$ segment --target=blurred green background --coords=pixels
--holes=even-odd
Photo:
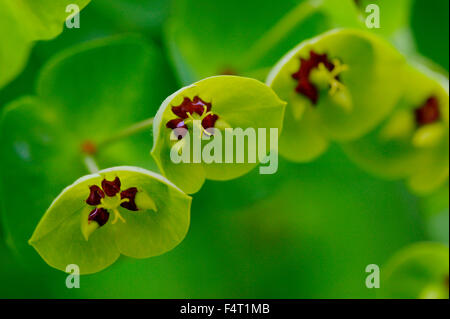
[[[384,277],[384,271],[395,274],[391,261],[402,250],[420,242],[432,242],[444,245],[447,256],[447,264],[443,266],[448,275],[448,245],[449,237],[448,186],[423,199],[410,193],[402,182],[386,181],[368,174],[349,161],[336,144],[321,159],[309,164],[293,164],[280,158],[278,174],[271,176],[259,175],[257,170],[239,179],[227,182],[207,182],[194,197],[188,236],[178,247],[163,256],[142,260],[121,257],[117,263],[100,273],[81,277],[81,289],[67,289],[65,283],[66,275],[47,266],[32,248],[27,246],[26,239],[17,235],[21,217],[27,220],[27,214],[41,216],[45,211],[13,210],[0,206],[2,217],[0,226],[0,298],[332,298],[421,297],[419,291],[424,285],[408,286],[408,281],[418,281],[413,275],[399,281]],[[43,65],[66,49],[95,39],[132,33],[144,38],[158,54],[159,91],[152,94],[146,112],[154,114],[165,96],[184,85],[208,76],[224,73],[232,73],[264,79],[268,71],[285,52],[303,40],[338,26],[358,26],[367,1],[328,1],[327,10],[319,11],[300,21],[287,19],[301,1],[283,0],[274,3],[269,1],[145,0],[93,0],[81,11],[81,29],[65,29],[56,39],[37,42],[32,49],[25,65],[16,78],[0,89],[0,109],[21,96],[34,94],[36,83]],[[448,74],[449,40],[449,2],[445,0],[373,1],[381,6],[381,30],[373,30],[388,39],[410,58],[427,57]],[[140,162],[144,168],[155,169],[148,153],[150,146],[138,155],[132,155],[123,162],[113,154],[123,150],[120,145],[110,150],[111,158],[105,161],[109,166]],[[278,35],[262,53],[253,48],[263,35],[278,24],[283,20],[289,31]],[[381,266],[381,289],[367,289],[365,267],[371,263]],[[51,186],[56,195],[76,178],[69,172]],[[425,270],[418,275],[424,282],[435,280],[435,272],[427,270],[437,265],[420,265],[413,269]],[[0,32],[0,46],[6,46],[11,42],[8,32]],[[391,292],[394,285],[409,287],[406,294]],[[27,187],[39,189],[40,185],[30,178]],[[90,74],[85,74],[86,85],[99,85],[90,81]],[[0,21],[0,28],[17,28]],[[7,0],[0,0],[0,10],[5,9]],[[6,177],[6,160],[0,168]],[[152,138],[144,133],[140,138]],[[36,206],[49,205],[51,201]]]

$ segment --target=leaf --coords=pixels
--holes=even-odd
[[[221,1],[212,2],[207,0],[180,0],[174,1],[167,23],[165,38],[173,64],[176,70],[181,83],[187,85],[204,78],[216,75],[230,74],[246,76],[252,76],[259,72],[258,79],[263,80],[267,73],[268,68],[272,67],[282,54],[301,41],[335,27],[356,27],[361,25],[358,19],[357,11],[352,0],[333,0],[317,1],[303,0],[299,1],[287,0],[277,1],[276,5],[270,2],[254,0],[241,1],[237,0]]]
[[[101,11],[106,23],[114,26],[117,30],[138,31],[142,31],[149,32],[153,35],[157,36],[157,33],[161,31],[160,29],[168,14],[168,10],[170,3],[164,0],[149,0],[145,1],[137,0],[116,0],[112,2],[108,0],[97,0],[92,4],[97,11]]]
[[[45,66],[38,80],[38,96],[24,97],[6,106],[0,124],[0,197],[3,225],[8,236],[10,245],[26,265],[37,269],[48,268],[27,242],[41,217],[53,200],[64,187],[87,173],[80,147],[88,141],[96,143],[139,121],[153,116],[161,100],[173,90],[173,83],[165,62],[158,49],[135,37],[117,37],[92,42],[72,48],[58,55]],[[151,131],[146,131],[112,145],[106,146],[95,154],[99,167],[113,167],[119,165],[139,166],[149,169],[157,168],[145,150],[151,149]]]
[[[419,65],[417,67],[409,66],[406,75],[407,82],[401,99],[390,116],[386,119],[374,130],[360,139],[344,144],[344,150],[357,164],[376,175],[391,179],[406,179],[414,192],[422,195],[431,192],[441,186],[448,178],[448,160],[449,112],[448,79],[430,71]],[[427,105],[429,100],[434,98],[440,114],[435,123],[424,125],[417,123],[416,112]]]
[[[61,1],[45,0],[38,1],[28,0],[3,0],[0,4],[0,39],[2,43],[0,50],[0,88],[10,81],[21,71],[25,64],[34,41],[43,40],[48,40],[55,37],[62,32],[64,22],[69,15],[66,11],[66,7],[70,4],[78,5],[81,11],[91,0],[65,0]]]
[[[292,160],[302,162],[314,159],[325,151],[330,140],[335,141],[349,141],[360,137],[368,132],[387,116],[399,99],[402,89],[404,58],[387,43],[369,33],[350,29],[330,31],[313,39],[303,42],[287,54],[272,70],[266,82],[284,100],[288,103],[284,121],[284,129],[280,139],[280,154]]]
[[[186,235],[189,225],[189,215],[191,199],[167,180],[161,176],[145,170],[133,167],[117,167],[101,171],[95,174],[84,176],[68,187],[55,199],[39,223],[29,242],[48,264],[57,269],[65,271],[67,265],[74,264],[80,266],[80,274],[94,273],[102,270],[116,261],[120,254],[137,258],[147,258],[162,254],[172,249],[180,243]],[[90,194],[90,185],[102,185],[102,181],[113,181],[116,177],[121,181],[121,194],[129,188],[137,188],[136,201],[138,211],[132,211],[120,206],[108,208],[109,218],[105,225],[98,225],[95,220],[88,221],[89,213],[96,207],[87,204],[86,200]],[[98,228],[87,238],[83,235],[82,226],[88,224],[92,225],[97,224]],[[114,209],[118,210],[123,221],[113,222]],[[145,196],[153,201],[152,205],[146,205],[146,201],[141,200],[138,196]],[[110,197],[106,195],[102,203],[109,205],[106,200],[115,200],[115,197]]]
[[[205,179],[224,180],[236,178],[245,174],[257,165],[258,159],[253,164],[247,156],[242,163],[237,163],[236,156],[238,149],[237,143],[230,145],[224,140],[226,128],[239,129],[254,129],[256,134],[256,141],[263,138],[259,133],[258,129],[264,129],[266,136],[266,155],[274,145],[270,141],[270,128],[277,128],[281,132],[285,103],[279,99],[273,91],[262,83],[254,79],[232,76],[218,76],[205,79],[178,91],[166,99],[161,106],[156,116],[153,128],[154,132],[154,145],[152,151],[152,155],[161,171],[167,177],[187,193],[196,193],[203,184]],[[202,146],[216,141],[220,142],[218,149],[223,153],[219,159],[220,163],[206,163],[203,156],[197,164],[193,161],[194,145],[195,141],[202,141],[202,136],[193,129],[193,124],[187,125],[190,135],[178,141],[173,139],[173,130],[167,127],[172,120],[183,120],[173,112],[174,108],[179,106],[185,101],[194,102],[197,97],[205,103],[211,103],[211,110],[218,118],[214,128],[220,131],[222,139],[211,136],[207,142],[203,141]],[[176,164],[171,160],[171,149],[181,143],[187,143],[190,151],[189,163],[184,162]],[[233,148],[234,163],[225,163],[225,153]],[[249,143],[245,143],[244,152],[248,154],[257,154],[256,149],[246,148]],[[201,109],[202,114],[207,114]],[[201,147],[203,153],[205,148]]]
[[[380,287],[380,295],[382,298],[405,299],[449,299],[448,287],[449,269],[449,250],[447,246],[441,244],[424,242],[415,244],[407,247],[395,254],[382,270],[384,283]]]

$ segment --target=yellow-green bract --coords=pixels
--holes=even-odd
[[[403,96],[389,117],[374,130],[360,139],[344,145],[344,149],[353,160],[365,169],[377,175],[391,179],[406,179],[411,189],[417,194],[425,194],[433,191],[448,180],[449,168],[449,108],[448,79],[430,71],[422,66],[418,68],[411,66],[407,70],[408,83],[404,88]],[[420,114],[427,117],[422,119],[425,123],[418,123]]]
[[[281,133],[285,104],[268,86],[254,79],[234,76],[217,76],[208,78],[181,89],[169,97],[164,101],[155,118],[153,129],[154,135],[154,145],[151,153],[163,174],[187,193],[195,193],[200,189],[206,179],[219,180],[226,180],[233,179],[245,174],[259,164],[252,163],[246,159],[244,163],[224,163],[213,162],[208,164],[203,161],[199,163],[190,162],[174,163],[171,158],[171,150],[178,141],[171,140],[172,129],[167,127],[168,123],[173,120],[179,118],[174,112],[173,108],[178,107],[187,99],[193,101],[198,98],[205,102],[210,104],[211,112],[218,117],[213,127],[221,132],[222,139],[224,139],[224,132],[227,128],[236,129],[254,129],[259,143],[259,136],[258,129],[266,131],[266,154],[273,145],[270,141],[269,129],[276,128]],[[198,139],[202,140],[202,136],[194,135],[191,124],[187,125],[192,140]],[[255,152],[256,150],[250,146],[245,151]],[[222,142],[222,154],[226,151]],[[213,135],[210,140],[217,139]],[[237,145],[233,145],[235,153]]]
[[[174,248],[184,239],[189,227],[191,198],[162,176],[140,168],[132,167],[114,167],[81,178],[67,188],[56,198],[42,218],[29,242],[50,266],[64,271],[69,264],[75,264],[79,266],[81,274],[95,273],[104,269],[116,261],[120,254],[136,258],[147,258],[162,254]],[[121,206],[111,207],[111,203],[106,205],[110,213],[110,219],[103,226],[95,225],[95,220],[89,221],[96,226],[86,237],[86,230],[89,213],[95,208],[85,202],[90,195],[90,187],[94,185],[101,185],[103,180],[111,181],[118,177],[121,182],[121,189],[125,190],[133,187],[137,188],[136,203],[138,211],[131,211]],[[113,212],[116,208],[122,220],[113,221]]]
[[[327,150],[330,140],[341,141],[349,141],[360,137],[371,130],[388,115],[398,100],[402,91],[404,59],[396,50],[383,40],[367,32],[349,29],[330,31],[311,40],[303,42],[282,58],[269,75],[267,82],[282,99],[288,102],[283,127],[283,132],[280,138],[280,154],[291,160],[300,162],[312,160]]]

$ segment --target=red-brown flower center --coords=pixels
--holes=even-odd
[[[314,51],[310,51],[310,58],[306,59],[300,58],[300,69],[295,73],[291,75],[293,79],[297,80],[298,84],[295,90],[310,100],[313,105],[317,104],[319,97],[319,90],[316,85],[311,82],[311,73],[314,69],[318,69],[320,64],[323,64],[327,70],[331,72],[336,66],[328,59],[327,54],[318,54]],[[335,78],[338,80],[338,77]]]
[[[113,181],[109,181],[104,178],[101,183],[101,187],[95,185],[89,186],[90,192],[88,198],[86,199],[86,203],[91,206],[96,206],[90,213],[88,218],[89,222],[94,221],[98,223],[101,226],[105,225],[108,220],[110,215],[109,208],[115,210],[114,207],[119,205],[124,208],[131,211],[139,211],[135,201],[136,195],[138,191],[137,187],[132,187],[125,190],[121,191],[121,182],[118,176]],[[112,205],[104,202],[108,197],[111,198]],[[116,197],[120,195],[120,199]]]
[[[436,97],[432,96],[433,97],[428,98],[426,102],[420,107],[415,110],[415,117],[417,126],[419,127],[434,123],[440,120],[441,114],[440,116],[439,102]]]
[[[197,96],[192,99],[185,97],[183,101],[180,105],[172,107],[172,112],[179,118],[176,118],[167,122],[166,127],[173,130],[181,128],[187,130],[188,128],[187,123],[192,119],[195,114],[199,116],[201,121],[201,124],[204,130],[214,127],[216,122],[219,119],[218,115],[211,113],[212,104],[204,101],[199,97]],[[178,135],[178,139],[182,139],[185,135]]]

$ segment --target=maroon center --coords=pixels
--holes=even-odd
[[[420,107],[415,110],[415,117],[417,126],[419,127],[434,123],[440,120],[441,114],[440,116],[439,102],[436,97],[432,96],[433,97],[428,98],[426,102]]]
[[[131,211],[137,211],[139,210],[136,204],[135,199],[138,190],[136,187],[132,187],[125,190],[121,191],[121,182],[118,176],[113,181],[109,181],[104,178],[101,183],[101,187],[97,185],[93,185],[89,187],[90,191],[88,198],[86,199],[86,203],[91,206],[99,206],[101,203],[101,199],[106,196],[113,197],[120,193],[121,199],[128,199],[128,201],[120,204],[120,206]],[[105,225],[109,218],[110,214],[105,208],[100,207],[96,207],[89,213],[88,221],[95,221],[101,226]]]
[[[90,221],[94,221],[98,223],[100,227],[104,225],[105,225],[109,218],[109,213],[106,209],[102,208],[96,208],[90,212],[88,219]]]
[[[196,96],[192,100],[186,96],[183,101],[180,105],[172,107],[172,112],[179,118],[176,118],[167,122],[166,127],[173,130],[182,128],[186,130],[188,129],[187,125],[185,124],[185,120],[190,117],[188,114],[192,115],[195,113],[200,116],[211,111],[212,105],[213,104],[203,101],[200,97]],[[215,124],[219,117],[214,114],[210,114],[202,119],[202,127],[206,130],[215,126]],[[183,134],[179,134],[177,137],[180,141],[184,136]]]
[[[310,75],[313,70],[318,68],[321,63],[323,63],[327,70],[331,72],[335,67],[333,63],[328,59],[327,54],[318,54],[314,51],[310,51],[310,58],[306,59],[300,58],[300,69],[296,73],[292,74],[292,78],[298,81],[298,84],[296,88],[296,92],[303,95],[310,100],[313,105],[317,105],[318,100],[319,96],[319,91],[317,87],[310,81]],[[335,78],[338,79],[338,77]]]

